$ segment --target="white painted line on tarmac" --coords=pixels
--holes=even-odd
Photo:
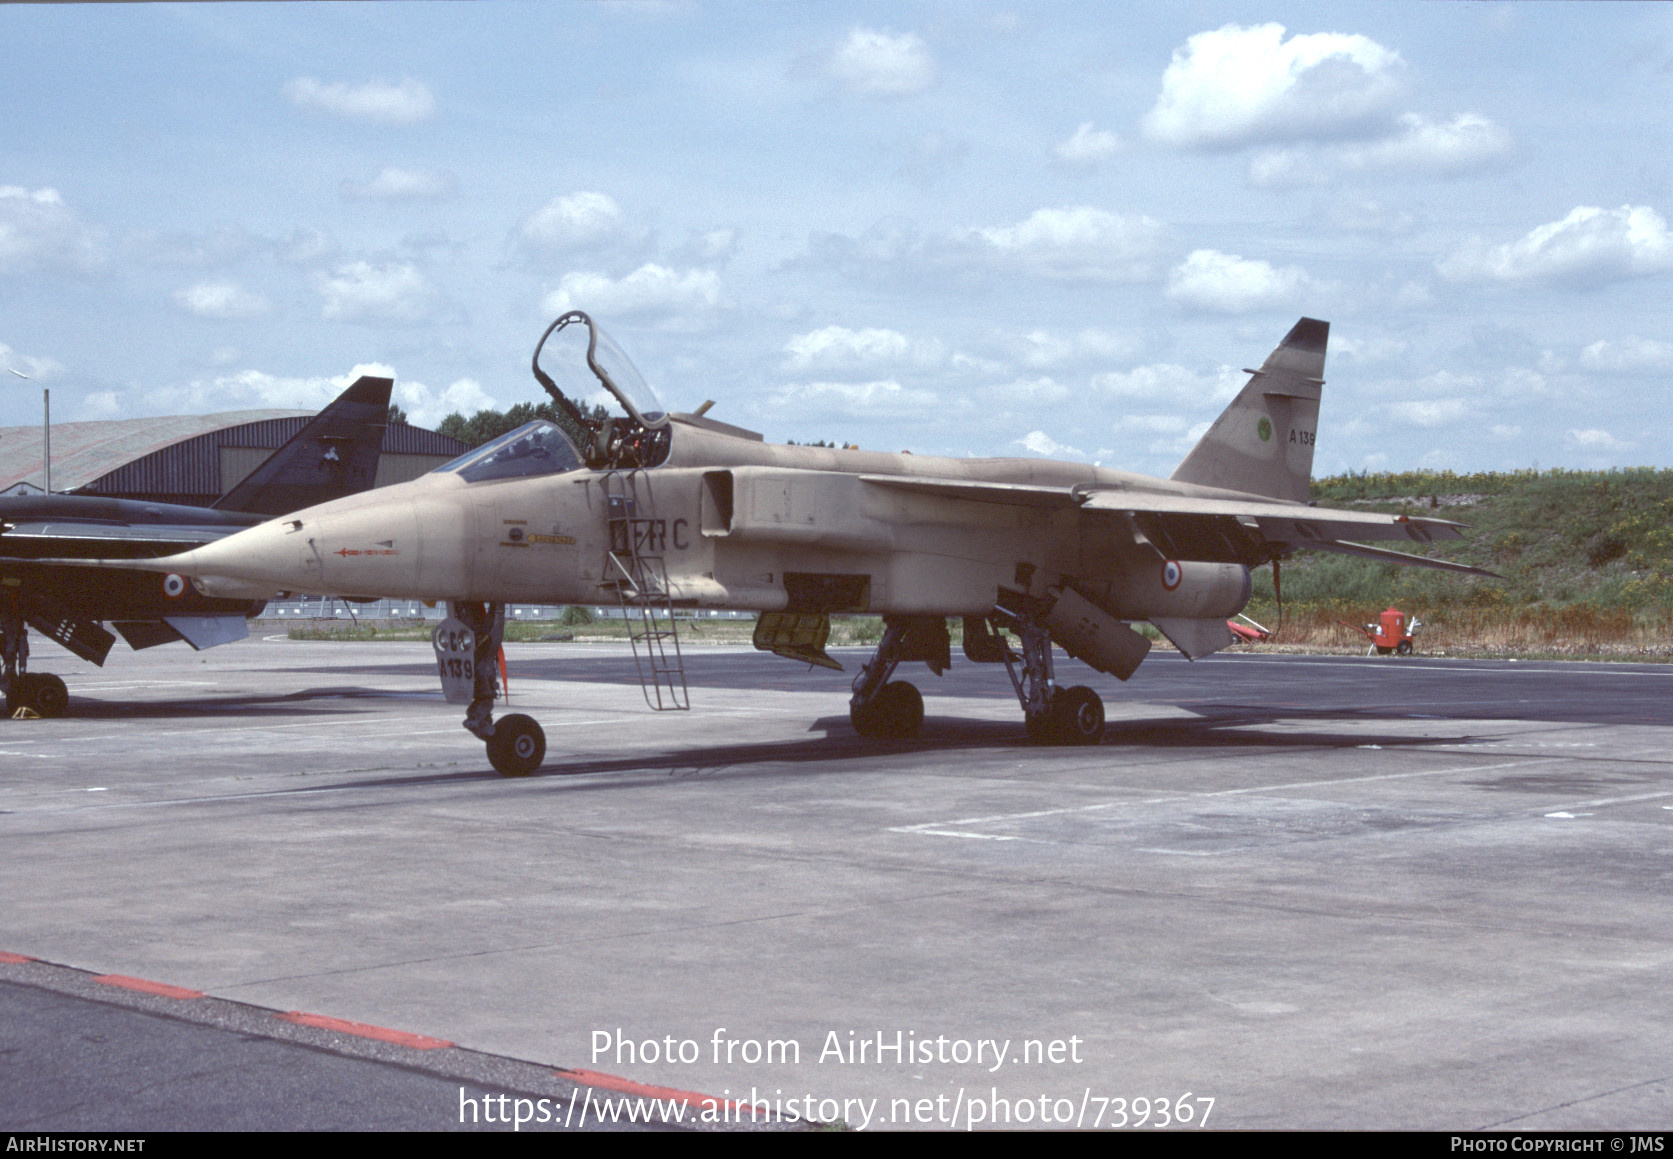
[[[1485,765],[1339,779],[1319,780],[1131,800],[1107,802],[1091,805],[922,823],[908,826],[890,827],[885,831],[912,834],[936,830],[938,835],[954,835],[948,831],[958,827],[1092,812],[1131,806],[1138,807],[1212,799],[1231,796],[1283,792],[1301,789],[1340,786],[1384,781],[1446,776],[1525,766],[1545,762],[1526,760]]]

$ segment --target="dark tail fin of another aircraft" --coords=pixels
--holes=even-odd
[[[1302,317],[1271,354],[1248,383],[1173,473],[1172,480],[1303,502],[1308,501],[1329,323]]]
[[[371,488],[375,480],[388,418],[393,381],[388,378],[363,376],[236,486],[212,505],[218,509],[273,516],[281,515]]]

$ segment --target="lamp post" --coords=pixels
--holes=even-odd
[[[51,483],[50,430],[50,388],[43,388],[43,448],[45,487],[45,492],[50,494],[52,490]],[[13,368],[7,367],[10,373],[27,381],[32,381],[31,377]]]

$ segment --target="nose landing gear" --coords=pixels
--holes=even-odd
[[[486,742],[487,754],[493,767],[504,776],[528,776],[542,765],[546,750],[546,742],[542,726],[526,714],[509,714],[496,723],[493,719],[493,704],[498,691],[497,660],[504,636],[504,607],[500,604],[455,601],[449,603],[449,615],[469,629],[474,639],[471,660],[471,698],[463,724],[466,729]],[[442,659],[444,684],[447,677],[448,660]]]

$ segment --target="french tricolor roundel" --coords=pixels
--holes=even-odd
[[[1166,590],[1171,591],[1177,589],[1183,578],[1182,568],[1177,561],[1168,560],[1164,564],[1162,571],[1162,584]]]
[[[179,574],[171,573],[166,575],[162,583],[162,588],[165,596],[171,599],[177,599],[184,595],[188,585],[186,579]]]

